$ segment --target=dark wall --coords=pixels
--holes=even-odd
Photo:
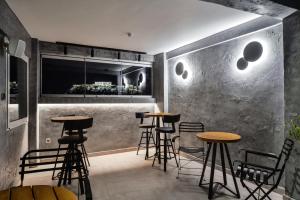
[[[154,56],[153,71],[153,96],[156,100],[157,105],[160,111],[164,111],[165,107],[164,109],[164,68],[165,60],[164,53],[162,53]]]
[[[27,125],[24,125],[9,131],[6,131],[6,127],[7,119],[6,115],[7,113],[7,105],[5,100],[0,100],[0,148],[1,146],[0,155],[0,190],[4,189],[10,186],[16,182],[19,178],[18,171],[19,160],[23,153],[27,150],[28,146]],[[0,0],[0,29],[4,31],[9,37],[11,42],[14,43],[18,40],[21,39],[25,41],[27,46],[26,49],[26,55],[30,57],[31,55],[31,41],[30,36],[23,26],[4,0]],[[1,52],[0,59],[0,93],[5,92],[6,82],[5,76],[6,72],[3,54]]]
[[[206,130],[215,131],[226,131],[238,133],[242,136],[242,140],[238,143],[230,145],[233,159],[238,159],[237,151],[242,148],[249,148],[258,150],[279,152],[284,136],[284,82],[283,59],[282,24],[278,24],[272,27],[225,41],[222,43],[207,47],[195,52],[168,59],[169,77],[169,111],[182,114],[182,121],[199,121],[205,124]],[[237,61],[243,54],[244,47],[251,41],[259,41],[263,46],[263,53],[261,58],[257,62],[249,63],[248,68],[242,71],[237,69]],[[185,68],[188,72],[188,78],[184,79],[175,73],[175,67],[178,62],[182,62]],[[226,34],[225,30],[222,34]]]

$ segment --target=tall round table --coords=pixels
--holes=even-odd
[[[240,194],[237,183],[236,178],[235,179],[233,168],[227,143],[232,143],[237,142],[241,140],[241,136],[237,134],[225,132],[203,132],[196,134],[199,139],[208,143],[208,147],[207,154],[205,159],[203,168],[199,184],[199,186],[206,185],[203,182],[204,175],[206,168],[209,156],[210,156],[211,148],[213,148],[212,155],[211,168],[210,175],[209,188],[208,199],[212,199],[215,191],[213,191],[213,186],[214,184],[218,184],[222,186],[222,187],[226,189],[238,198],[240,198]],[[222,167],[223,179],[224,183],[216,182],[214,182],[214,176],[217,148],[217,147],[219,143],[220,151],[221,163]],[[227,181],[225,164],[224,147],[225,149],[225,154],[227,157],[228,162],[233,180],[235,188],[235,192],[229,188],[227,186]]]
[[[145,113],[145,116],[148,117],[152,117],[156,118],[156,151],[154,157],[157,157],[158,159],[159,165],[161,162],[161,158],[160,141],[160,134],[158,130],[158,129],[160,126],[160,118],[163,118],[164,116],[168,116],[172,115],[172,113],[164,112],[155,112],[153,113]],[[164,171],[166,171],[166,161],[164,161]],[[163,152],[166,153],[166,150]],[[155,161],[154,159],[153,163],[154,165],[154,161]],[[165,146],[164,148],[166,148]]]

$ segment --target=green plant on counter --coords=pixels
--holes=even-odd
[[[125,89],[125,93],[129,95],[136,95],[141,94],[141,92],[138,88],[137,86],[132,85],[128,85]]]
[[[289,124],[290,128],[289,129],[289,133],[290,137],[291,137],[299,141],[300,141],[300,116],[296,116],[295,118],[291,120]]]
[[[86,92],[87,86],[86,84],[82,84],[80,85],[73,85],[72,88],[69,89],[68,93],[71,94],[84,94],[85,90]]]
[[[85,94],[103,95],[111,95],[118,94],[118,91],[115,85],[109,84],[83,84],[79,85],[73,85],[71,89],[67,92],[70,94],[80,94],[87,93]]]

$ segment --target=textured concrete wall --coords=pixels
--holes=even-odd
[[[225,131],[233,132],[241,134],[242,140],[235,144],[230,145],[233,160],[238,158],[237,151],[241,148],[247,148],[265,151],[279,152],[284,136],[284,105],[283,54],[282,31],[282,24],[247,35],[188,54],[168,60],[169,76],[169,108],[171,112],[182,113],[182,121],[200,121],[205,124],[206,130]],[[236,66],[237,60],[242,56],[244,47],[251,41],[259,41],[263,45],[264,51],[262,56],[258,61],[249,64],[248,68],[243,71],[238,70]],[[183,62],[185,67],[188,71],[188,77],[185,81],[181,76],[177,76],[175,72],[175,64],[180,61]]]
[[[261,15],[265,15],[282,19],[295,11],[295,9],[290,8],[274,2],[270,0],[219,0],[200,0],[203,1],[219,4],[224,6],[233,8]]]
[[[43,104],[39,105],[39,128],[40,148],[55,148],[58,146],[57,139],[61,136],[62,124],[50,122],[51,117],[60,116],[70,114],[88,115],[94,117],[94,124],[92,128],[88,130],[88,140],[85,146],[88,152],[94,152],[110,150],[132,147],[136,147],[140,136],[138,126],[139,121],[135,117],[135,112],[154,111],[155,104],[149,103],[144,104],[79,104],[75,105],[69,104],[65,105]],[[51,138],[52,142],[51,144],[45,144],[46,138]]]
[[[18,173],[19,169],[19,159],[27,149],[28,145],[28,140],[27,125],[24,125],[9,131],[6,131],[6,127],[7,119],[6,115],[7,111],[7,105],[5,100],[0,100],[0,163],[0,190],[4,189],[10,186],[16,182],[19,177]],[[31,40],[29,35],[18,19],[8,6],[4,0],[0,0],[0,28],[9,36],[11,41],[17,41],[19,38],[25,41],[27,45],[26,51],[26,55],[30,57],[31,55]],[[6,82],[5,76],[6,72],[4,60],[3,53],[0,53],[0,93],[5,92]]]
[[[164,54],[162,53],[154,56],[153,71],[153,96],[156,100],[157,105],[159,109],[159,110],[164,111],[164,61]]]
[[[285,61],[285,119],[286,123],[288,123],[292,117],[300,114],[300,50],[300,10],[292,15],[283,20],[283,26],[284,41]],[[300,199],[300,143],[297,141],[293,152],[287,166],[286,171],[286,193],[296,199]],[[288,126],[286,126],[286,135],[288,135]]]
[[[38,90],[39,72],[40,55],[39,52],[39,43],[37,39],[32,39],[32,56],[30,61],[29,74],[30,79],[29,80],[29,122],[28,126],[29,130],[29,148],[30,150],[38,148],[37,143],[37,139],[36,135],[37,131],[37,111],[39,88]]]

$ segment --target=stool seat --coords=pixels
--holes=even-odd
[[[174,133],[174,129],[171,127],[161,127],[157,129],[159,132],[166,133]]]
[[[61,144],[72,144],[70,143],[80,144],[86,141],[87,141],[87,137],[83,136],[84,137],[80,137],[77,135],[71,135],[69,136],[64,136],[58,139],[58,143]]]
[[[139,128],[155,128],[155,126],[151,124],[141,124],[140,123]]]

